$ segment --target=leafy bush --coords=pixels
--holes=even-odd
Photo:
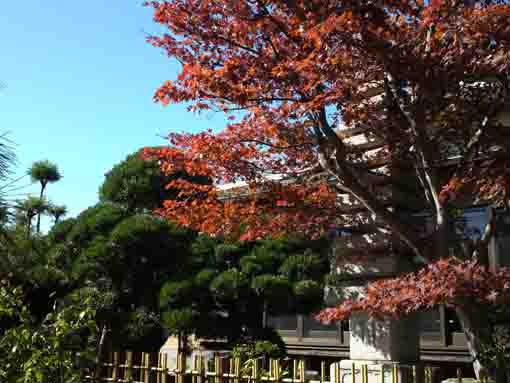
[[[96,352],[97,331],[96,314],[98,310],[111,304],[111,296],[94,288],[84,288],[76,291],[69,295],[66,300],[55,305],[42,322],[35,320],[25,302],[24,294],[20,288],[11,286],[8,282],[2,281],[0,285],[0,317],[4,326],[0,339],[0,380],[7,382],[42,383],[50,383],[79,382],[80,371],[75,359],[76,350],[81,351],[81,357],[92,361]]]

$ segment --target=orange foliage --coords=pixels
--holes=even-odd
[[[173,0],[147,2],[154,10],[154,20],[168,30],[166,34],[150,37],[148,41],[182,63],[182,70],[175,80],[164,82],[153,98],[162,104],[188,102],[195,111],[210,110],[228,113],[241,110],[242,117],[217,134],[212,132],[170,134],[168,148],[146,153],[159,159],[165,172],[184,170],[191,175],[205,176],[214,181],[209,187],[175,180],[168,187],[178,186],[181,191],[179,198],[165,203],[158,212],[169,219],[203,232],[248,240],[291,232],[304,232],[314,236],[324,234],[333,226],[346,226],[357,220],[352,208],[364,207],[382,216],[382,221],[392,230],[398,230],[406,245],[413,242],[413,228],[407,223],[397,225],[383,193],[378,193],[374,184],[387,176],[373,171],[376,165],[395,161],[425,171],[438,166],[451,157],[448,147],[455,146],[462,155],[469,156],[469,151],[491,155],[492,145],[501,139],[489,134],[477,146],[470,144],[475,123],[485,126],[484,115],[490,116],[488,130],[498,131],[492,124],[493,106],[505,102],[508,93],[507,84],[494,101],[465,96],[474,89],[462,85],[488,75],[501,79],[508,79],[510,67],[510,5],[500,1],[408,0],[361,1],[357,0]],[[503,201],[508,200],[510,187],[507,158],[486,162],[483,166],[469,157],[466,166],[436,187],[442,204],[451,203],[469,186],[471,191]],[[414,279],[410,276],[402,281],[415,285],[406,288],[395,303],[398,309],[388,308],[382,296],[377,295],[375,307],[382,312],[405,311],[417,306],[406,305],[404,298],[419,291],[418,281],[434,273],[455,276],[456,269],[473,267],[438,263]],[[365,153],[331,131],[338,126],[363,130],[369,144],[382,140],[380,151]],[[409,115],[424,133],[431,160],[423,165],[416,154],[417,138]],[[406,108],[390,102],[384,83],[389,74],[398,81]],[[463,293],[461,286],[450,284],[448,289],[434,290],[438,301],[447,300],[449,294]],[[361,302],[324,315],[329,319],[369,304]],[[399,287],[392,282],[380,283],[380,293]],[[418,176],[401,182],[419,185]],[[224,187],[231,182],[244,182],[233,188]],[[343,201],[342,193],[350,196],[350,201]],[[416,196],[427,202],[424,194]]]
[[[376,316],[386,315],[397,318],[402,315],[408,314],[419,310],[432,308],[441,304],[451,307],[461,306],[467,302],[475,302],[482,305],[508,305],[510,301],[510,268],[503,268],[494,273],[490,272],[475,262],[461,262],[450,259],[443,259],[430,265],[416,273],[412,273],[393,279],[382,280],[372,283],[368,286],[366,297],[358,301],[346,300],[340,306],[326,309],[317,315],[316,319],[325,322],[337,321],[345,319],[355,312],[367,312],[371,315]]]

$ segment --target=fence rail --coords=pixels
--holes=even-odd
[[[196,355],[191,358],[180,354],[173,358],[167,353],[136,353],[128,351],[110,353],[101,368],[99,379],[94,379],[93,374],[85,376],[84,381],[90,383],[110,382],[115,383],[256,383],[261,382],[306,383],[438,383],[437,373],[438,367],[415,365],[401,365],[397,364],[375,365],[356,363],[350,364],[348,368],[341,367],[338,362],[320,361],[320,371],[306,371],[305,359],[266,359],[262,358],[243,361],[239,358],[225,358],[217,355],[206,360],[204,356]],[[467,383],[458,369],[456,383]]]

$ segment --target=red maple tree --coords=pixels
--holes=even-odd
[[[364,302],[347,302],[322,314],[323,319],[340,319],[359,309],[382,314],[401,314],[445,302],[457,308],[473,356],[476,361],[480,340],[488,330],[487,322],[472,312],[475,301],[463,298],[475,296],[478,303],[490,304],[508,295],[508,271],[490,273],[484,250],[495,229],[490,223],[481,241],[464,246],[463,263],[447,260],[451,238],[452,208],[482,202],[508,206],[510,193],[509,129],[505,124],[505,107],[509,96],[510,40],[510,6],[506,1],[410,0],[177,0],[148,2],[154,9],[154,20],[169,30],[148,40],[183,65],[178,78],[166,82],[156,91],[155,100],[164,104],[187,102],[193,111],[212,110],[230,114],[232,121],[221,133],[172,133],[169,148],[146,153],[161,160],[164,171],[184,170],[191,175],[207,176],[214,181],[211,185],[195,185],[178,179],[169,187],[181,187],[180,199],[166,201],[159,214],[203,232],[248,240],[298,231],[317,237],[334,227],[359,227],[391,235],[398,252],[412,256],[419,271],[391,281],[375,282]],[[432,234],[424,241],[418,229],[401,211],[427,211],[432,218]],[[430,295],[435,278],[448,283]],[[224,186],[235,181],[234,188]]]

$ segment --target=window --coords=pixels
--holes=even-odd
[[[498,211],[497,222],[496,227],[497,229],[495,238],[494,255],[497,265],[501,267],[510,267],[510,213],[502,211]]]
[[[504,267],[510,267],[510,234],[506,234],[508,235],[498,238],[497,239],[497,250],[496,250],[499,256],[499,266]]]
[[[435,309],[436,310],[428,310],[420,313],[419,320],[419,325],[421,333],[439,333],[441,330],[441,321],[440,314],[439,310]]]
[[[320,322],[315,320],[312,315],[304,317],[304,324],[305,336],[306,336],[316,331],[331,332],[335,332],[335,334],[338,330],[338,327],[336,323],[324,324]]]
[[[469,209],[465,209],[463,215],[457,218],[455,222],[455,227],[457,235],[464,239],[469,239],[475,241],[479,240],[482,236],[485,229],[485,227],[488,222],[488,212],[486,208],[471,208]]]
[[[286,331],[297,331],[297,315],[283,315],[281,316],[269,316],[267,321],[268,326],[273,328],[277,330]]]

